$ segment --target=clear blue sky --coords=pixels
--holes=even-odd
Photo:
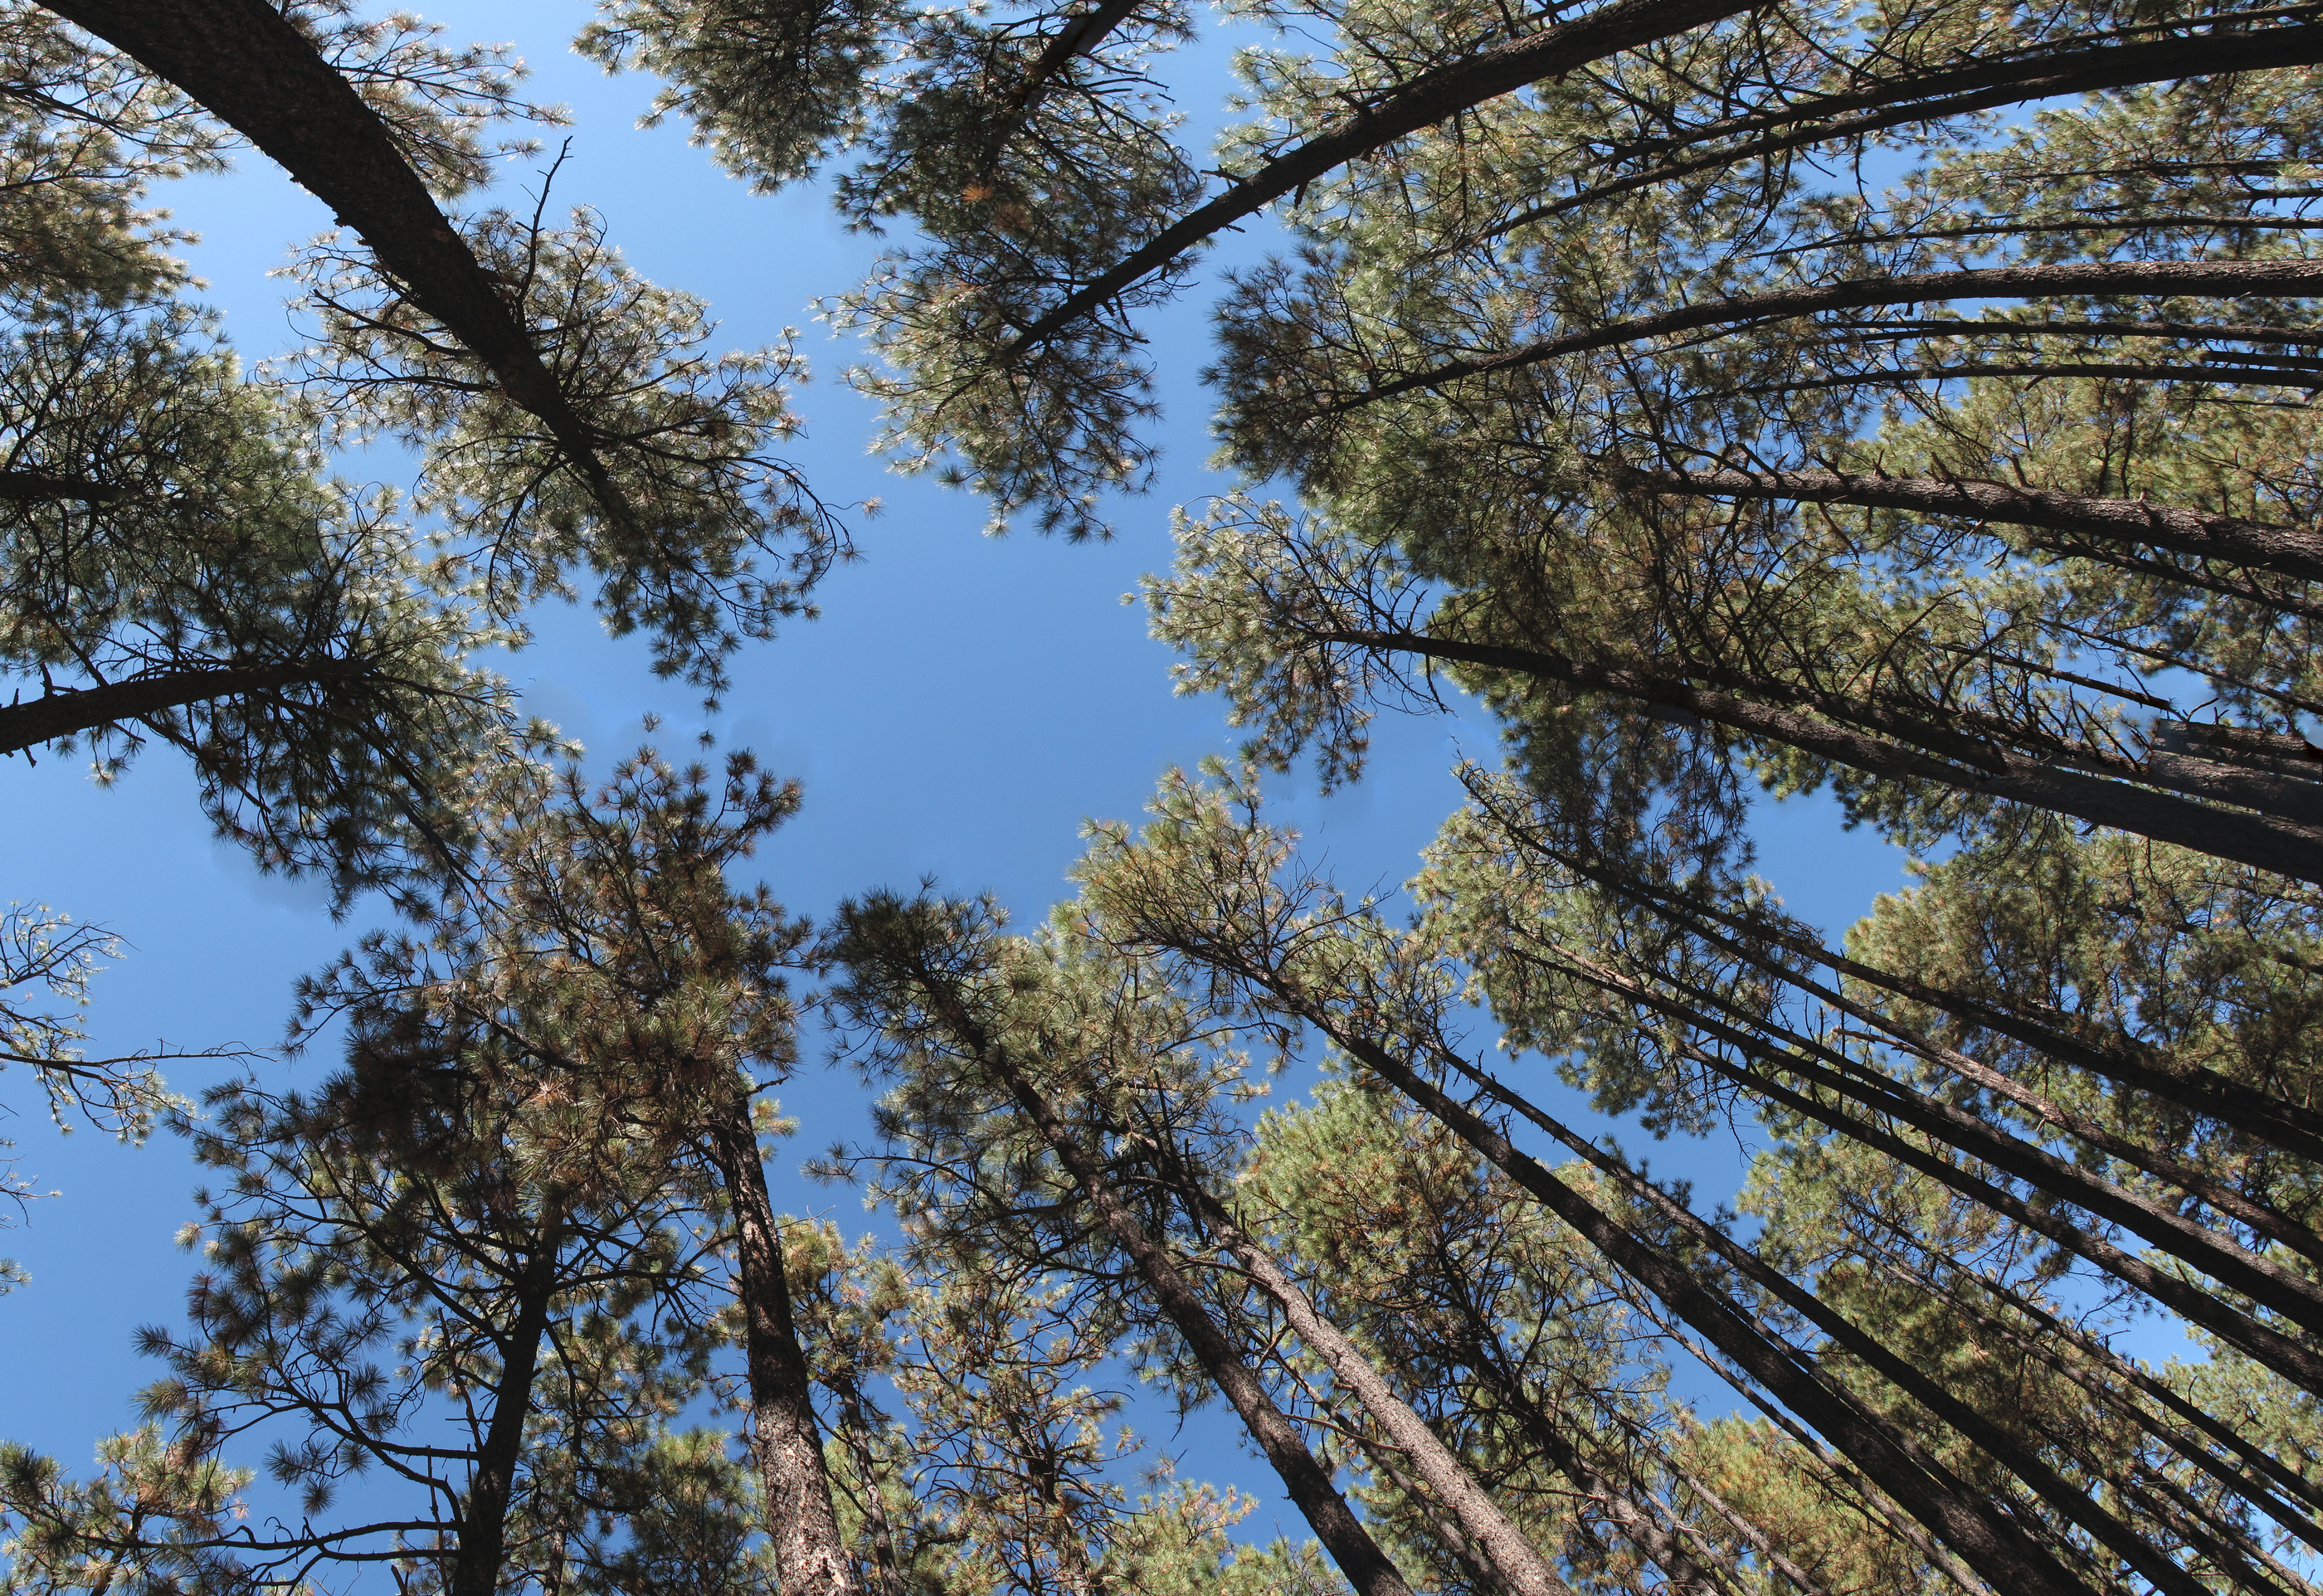
[[[813,299],[853,285],[876,244],[842,232],[816,190],[754,197],[686,145],[684,128],[634,129],[652,87],[638,76],[610,79],[565,50],[588,7],[530,2],[436,6],[456,39],[514,39],[535,67],[534,96],[571,105],[574,145],[556,197],[602,211],[612,239],[647,276],[707,298],[732,346],[755,346],[797,325],[820,378],[798,396],[809,429],[792,453],[828,500],[884,500],[884,514],[855,524],[864,560],[829,580],[822,618],[745,652],[716,732],[805,784],[805,810],[760,858],[765,876],[793,910],[822,915],[842,896],[933,874],[954,890],[994,890],[1026,922],[1062,894],[1083,818],[1134,816],[1162,770],[1235,746],[1217,702],[1172,697],[1167,651],[1145,637],[1143,610],[1119,602],[1143,572],[1167,566],[1169,506],[1229,485],[1204,470],[1206,311],[1199,298],[1152,325],[1170,408],[1161,491],[1118,506],[1119,539],[1104,546],[982,537],[979,502],[886,472],[866,454],[870,408],[833,378],[852,353],[812,322]],[[99,1049],[278,1041],[292,981],[350,941],[365,921],[334,925],[318,891],[264,878],[207,833],[187,771],[165,750],[145,756],[113,791],[95,791],[77,759],[0,763],[1,898],[44,902],[119,932],[132,950],[96,982],[90,1023]],[[33,1281],[0,1303],[0,1435],[36,1445],[80,1471],[99,1435],[133,1423],[130,1394],[157,1371],[129,1351],[135,1325],[175,1321],[192,1261],[171,1246],[198,1174],[176,1142],[124,1150],[90,1131],[60,1139],[41,1118],[32,1081],[0,1076],[24,1177],[62,1192],[0,1240]],[[1327,802],[1298,779],[1280,784],[1289,811],[1348,885],[1400,882],[1456,796],[1454,759],[1493,757],[1493,732],[1482,720],[1390,718],[1379,727],[1373,775]],[[276,268],[291,243],[327,225],[326,211],[262,158],[244,155],[234,174],[185,183],[165,199],[203,239],[192,258],[246,359],[274,353],[289,337]],[[584,611],[540,616],[538,646],[510,663],[532,707],[586,743],[593,762],[633,748],[648,711],[665,717],[664,745],[682,750],[702,722],[693,693],[653,679],[641,645],[609,641]],[[1799,911],[1837,928],[1900,880],[1898,857],[1866,834],[1841,834],[1832,805],[1813,800],[1770,807],[1761,831],[1764,868]],[[857,1228],[867,1222],[849,1196],[799,1179],[796,1159],[866,1128],[860,1091],[812,1066],[782,1096],[803,1129],[774,1170],[778,1204]],[[1213,1411],[1183,1437],[1190,1472],[1235,1481],[1268,1501],[1248,1526],[1263,1536],[1297,1520],[1258,1464],[1219,1443],[1227,1417]],[[1212,16],[1199,58],[1221,91],[1227,48]],[[1701,1152],[1703,1197],[1725,1185],[1731,1151]],[[1233,238],[1213,264],[1257,256],[1268,241],[1260,230]],[[1180,102],[1203,134],[1217,124],[1216,96]],[[396,476],[387,460],[349,463],[350,474]],[[1666,1149],[1657,1170],[1685,1175],[1687,1151]],[[205,1072],[180,1065],[172,1084],[197,1091]]]

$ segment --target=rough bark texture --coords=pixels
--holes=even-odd
[[[1111,1187],[1092,1156],[1047,1099],[998,1049],[987,1043],[975,1050],[980,1061],[992,1068],[1088,1201],[1205,1371],[1231,1404],[1334,1561],[1362,1596],[1410,1596],[1409,1586],[1349,1508],[1296,1428],[1268,1395],[1257,1373],[1241,1360],[1193,1289]],[[981,1035],[965,1018],[954,1021],[967,1035]]]
[[[1518,1596],[1570,1596],[1569,1588],[1538,1550],[1485,1494],[1467,1471],[1417,1412],[1402,1400],[1357,1346],[1323,1314],[1272,1255],[1242,1229],[1226,1209],[1180,1166],[1171,1169],[1172,1181],[1248,1273],[1278,1305],[1300,1341],[1326,1362],[1341,1386],[1353,1394],[1436,1498],[1451,1512],[1466,1540],[1488,1561],[1499,1581]]]
[[[796,1335],[780,1239],[746,1097],[736,1097],[728,1113],[706,1131],[712,1155],[733,1212],[752,1417],[750,1442],[762,1481],[768,1530],[781,1589],[785,1596],[855,1596],[859,1589],[839,1528],[813,1408],[808,1365]]]
[[[1970,518],[1986,522],[2059,530],[2101,540],[2128,542],[2261,569],[2308,581],[2323,581],[2323,537],[2310,530],[2157,505],[2140,500],[2090,498],[1985,480],[1882,477],[1821,471],[1677,472],[1611,464],[1602,469],[1608,481],[1663,494],[1836,503]]]
[[[627,519],[625,507],[596,457],[591,430],[571,407],[509,304],[395,144],[388,126],[281,13],[264,0],[58,0],[50,8],[140,61],[250,140],[359,235],[414,304],[443,324],[497,377],[509,397],[544,422],[611,515]]]
[[[1272,201],[1397,138],[1526,85],[1668,35],[1719,21],[1749,9],[1749,0],[1616,0],[1575,21],[1563,23],[1459,62],[1430,71],[1233,185],[1105,271],[1039,318],[1001,354],[1001,364],[1010,363],[1063,326],[1116,298],[1126,289]]]
[[[0,705],[0,754],[10,753],[121,720],[141,719],[192,702],[271,691],[295,684],[339,680],[362,674],[363,666],[348,661],[326,660],[164,672],[81,690],[51,692],[32,701]]]
[[[1717,724],[1888,779],[1924,781],[1971,793],[2017,802],[2306,881],[2323,883],[2323,832],[2275,816],[2227,810],[2164,792],[2066,769],[1866,706],[1860,720],[1892,723],[1924,745],[1938,741],[1957,746],[1962,763],[1835,723],[1818,713],[1620,667],[1575,661],[1546,651],[1462,642],[1415,633],[1351,629],[1317,634],[1316,640],[1483,665],[1686,712]]]

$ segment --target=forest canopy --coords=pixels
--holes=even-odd
[[[289,1047],[333,1060],[298,1078],[248,1054],[191,1101],[163,1083],[164,1050],[91,1059],[77,1009],[110,937],[37,904],[0,919],[0,1052],[64,1120],[182,1137],[205,1171],[183,1322],[141,1330],[142,1426],[99,1443],[96,1472],[0,1446],[7,1591],[954,1593],[1258,1591],[1712,1596],[2315,1596],[2323,1573],[2323,462],[2322,28],[2311,7],[2163,2],[1238,0],[1232,87],[1179,0],[912,7],[874,0],[607,0],[573,37],[754,196],[810,183],[881,251],[867,279],[827,285],[889,459],[1071,542],[1158,523],[1156,322],[1207,297],[1209,423],[1234,491],[1180,508],[1143,601],[1185,692],[1221,702],[1242,747],[1162,780],[1143,821],[1092,822],[1067,902],[1022,927],[974,880],[864,884],[828,916],[784,907],[779,830],[811,797],[739,749],[693,763],[648,748],[597,777],[503,679],[549,601],[577,600],[712,703],[857,547],[799,436],[793,349],[723,350],[703,299],[630,266],[601,216],[499,188],[505,156],[558,165],[517,57],[348,0],[64,0],[0,6],[0,753],[83,756],[108,784],[154,742],[191,764],[211,823],[255,860],[387,917],[298,987]],[[1502,737],[1397,894],[1338,881],[1269,799],[1270,775],[1382,782],[1374,720],[1468,702]],[[159,196],[230,161],[319,197],[336,222],[286,270],[303,345],[245,368],[203,307]],[[1841,931],[1794,913],[1755,853],[1768,803],[1811,793],[1914,858],[1912,879]],[[881,1214],[863,1237],[775,1206],[779,1087],[828,1067],[877,1094],[868,1125],[816,1124],[815,1177]],[[1305,1531],[1258,1546],[1241,1492],[1150,1471],[1125,1417],[1142,1404],[1243,1436]],[[1718,1136],[1749,1152],[1731,1191],[1655,1173],[1651,1143]],[[374,442],[408,452],[409,491],[351,487],[336,463]],[[1197,97],[1234,117],[1214,150],[1183,136]],[[1222,273],[1204,252],[1248,227],[1263,249]]]

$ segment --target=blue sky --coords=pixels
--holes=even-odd
[[[793,910],[822,915],[842,896],[933,874],[950,889],[995,892],[1025,922],[1062,894],[1084,818],[1134,816],[1163,769],[1234,747],[1219,702],[1172,697],[1167,651],[1146,637],[1143,609],[1120,602],[1143,572],[1167,566],[1169,506],[1230,485],[1206,471],[1205,407],[1196,377],[1208,339],[1198,297],[1151,325],[1169,408],[1160,491],[1116,506],[1116,541],[1073,547],[1029,535],[987,539],[978,500],[886,472],[866,452],[871,409],[834,378],[851,353],[813,322],[812,301],[853,285],[877,244],[843,232],[814,189],[754,197],[687,146],[682,126],[635,130],[652,85],[638,76],[610,79],[565,50],[588,7],[534,3],[436,6],[455,38],[513,39],[536,68],[535,97],[568,103],[576,119],[556,198],[596,206],[638,270],[709,299],[730,346],[757,346],[795,325],[819,378],[796,400],[809,425],[792,454],[829,501],[884,500],[883,514],[851,518],[864,558],[829,579],[822,618],[744,652],[715,732],[805,784],[805,809],[760,857],[764,876]],[[146,756],[114,790],[96,791],[75,758],[0,765],[0,830],[8,867],[0,897],[47,903],[120,933],[129,952],[96,982],[90,1023],[97,1047],[269,1045],[280,1039],[293,980],[354,940],[372,906],[335,925],[318,889],[264,878],[207,832],[187,772],[165,751]],[[133,1422],[130,1394],[157,1371],[129,1351],[134,1325],[173,1321],[192,1261],[170,1244],[198,1174],[176,1142],[125,1150],[87,1130],[62,1139],[41,1121],[29,1079],[0,1076],[24,1178],[61,1191],[0,1240],[33,1281],[0,1303],[7,1383],[0,1432],[83,1468],[97,1436]],[[1400,882],[1458,793],[1448,770],[1458,757],[1493,757],[1493,731],[1482,719],[1390,717],[1379,727],[1373,775],[1326,802],[1300,777],[1279,784],[1286,809],[1348,886]],[[165,199],[203,238],[192,259],[246,358],[273,353],[289,337],[276,268],[293,242],[328,225],[326,211],[261,158],[244,156],[236,173],[185,183]],[[665,717],[664,746],[683,749],[703,721],[693,693],[652,678],[642,644],[609,640],[584,610],[541,615],[538,645],[507,664],[534,709],[583,740],[594,763],[633,748],[648,712]],[[1762,867],[1799,910],[1835,929],[1901,880],[1899,856],[1866,834],[1842,834],[1826,801],[1767,806]],[[850,1196],[800,1179],[797,1159],[867,1129],[859,1089],[811,1065],[782,1096],[804,1126],[775,1169],[777,1203],[856,1228],[866,1222]],[[1221,1445],[1226,1415],[1186,1438],[1192,1472],[1232,1478],[1270,1501],[1250,1523],[1262,1536],[1296,1520],[1255,1463]],[[1731,1151],[1662,1149],[1656,1170],[1677,1176],[1697,1157],[1706,1197],[1732,1167]],[[1227,47],[1211,17],[1198,60],[1222,91]],[[1212,266],[1257,256],[1267,238],[1259,229],[1230,238]],[[395,461],[349,462],[350,474],[400,480]],[[205,1071],[180,1065],[172,1084],[198,1090]],[[1198,128],[1216,112],[1186,97]],[[321,1058],[281,1068],[317,1074]]]

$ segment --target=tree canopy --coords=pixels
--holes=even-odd
[[[1174,562],[1143,593],[1185,692],[1217,694],[1247,738],[1237,758],[1165,775],[1143,823],[1092,822],[1070,900],[1025,931],[972,882],[864,885],[819,924],[741,877],[803,797],[737,749],[718,771],[646,750],[594,784],[482,657],[526,645],[537,602],[578,597],[711,702],[854,546],[796,459],[791,348],[720,353],[705,303],[628,266],[596,213],[494,201],[492,161],[556,126],[511,55],[340,0],[60,0],[1,8],[0,415],[0,752],[85,750],[108,782],[150,741],[190,759],[213,822],[258,859],[399,917],[303,986],[292,1041],[344,1054],[317,1087],[252,1072],[187,1104],[139,1056],[91,1060],[71,1014],[107,937],[34,905],[0,920],[0,1034],[50,1098],[134,1138],[167,1122],[209,1167],[185,1325],[140,1335],[164,1372],[88,1480],[21,1445],[0,1452],[10,1590],[303,1591],[381,1563],[399,1590],[853,1593],[1255,1591],[2310,1596],[2323,1539],[2323,687],[2318,681],[2323,25],[2275,5],[1258,0],[1219,148],[1187,148],[1177,105],[1217,90],[1179,0],[916,7],[856,0],[602,0],[576,38],[752,190],[821,182],[843,225],[890,240],[867,280],[830,286],[890,457],[1072,540],[1109,536],[1152,480],[1161,423],[1150,328],[1165,303],[1211,294],[1213,431],[1236,489],[1173,517]],[[1400,895],[1345,889],[1271,806],[1264,778],[1307,762],[1325,786],[1381,779],[1369,728],[1466,696],[1503,734]],[[204,311],[152,196],[250,148],[337,218],[289,268],[303,345],[245,371]],[[1913,877],[1841,932],[1790,913],[1754,851],[1767,802],[1813,792],[1914,857]],[[766,1164],[810,1035],[879,1096],[811,1168],[884,1212],[869,1237],[778,1213]],[[1262,1548],[1232,1536],[1251,1500],[1154,1472],[1133,1495],[1134,1390],[1187,1419],[1217,1399],[1313,1536]],[[1636,1135],[1742,1148],[1734,1190],[1656,1173]],[[409,495],[344,483],[334,463],[374,440],[410,452]],[[1265,216],[1266,258],[1208,274],[1205,246]],[[2181,1334],[2194,1355],[2157,1362],[2124,1337],[2140,1323]]]

